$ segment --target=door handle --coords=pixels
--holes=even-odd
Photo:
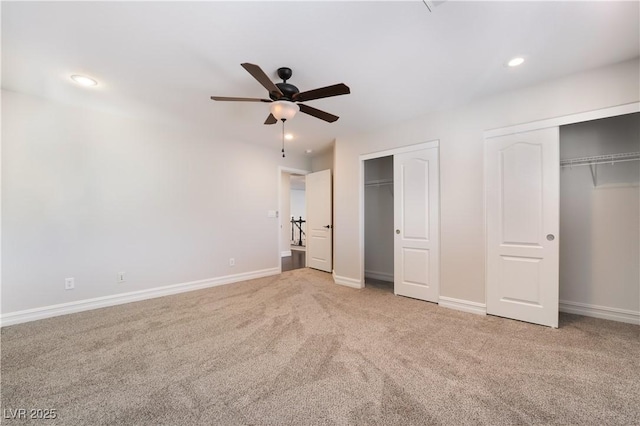
[[[549,241],[553,241],[555,238],[556,237],[552,234],[547,234],[546,239]]]
[[[329,229],[331,228],[331,225],[326,225],[322,227]]]
[[[400,234],[400,230],[398,229],[397,228],[395,232],[397,233],[395,234]]]

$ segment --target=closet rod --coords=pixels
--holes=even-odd
[[[614,154],[595,156],[560,160],[560,167],[566,167],[581,166],[603,164],[612,164],[620,162],[635,161],[640,160],[640,152],[632,152],[628,153]]]
[[[378,186],[389,185],[393,185],[393,180],[389,179],[381,179],[383,180],[378,180],[370,181],[365,183],[365,186]]]

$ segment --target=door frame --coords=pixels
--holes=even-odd
[[[277,166],[277,207],[276,228],[278,233],[277,244],[277,262],[279,273],[282,273],[282,255],[281,257],[282,249],[281,251],[282,243],[282,230],[280,227],[281,217],[282,189],[281,181],[282,177],[282,173],[287,173],[291,174],[304,175],[311,173],[311,171],[307,170],[299,169],[283,166]]]
[[[514,134],[573,124],[640,112],[640,101],[631,103],[584,112],[525,123],[504,127],[487,130],[483,132],[483,204],[484,224],[483,235],[484,239],[485,297],[485,307],[487,302],[488,272],[488,240],[487,191],[487,181],[488,171],[486,159],[487,139]],[[559,169],[560,164],[556,165]]]
[[[426,142],[380,151],[359,155],[359,186],[358,190],[359,216],[359,226],[358,230],[359,240],[359,266],[360,276],[359,283],[350,284],[350,286],[357,288],[365,288],[365,247],[364,202],[365,190],[364,161],[372,159],[426,149],[433,148],[439,148],[441,142],[437,139]],[[441,205],[440,201],[441,185],[441,179],[438,179],[438,214],[441,218]],[[439,238],[438,245],[438,250],[441,254],[441,242],[442,238]],[[438,163],[440,163],[440,151],[438,151]],[[439,268],[441,265],[441,256],[439,256]],[[440,234],[441,226],[440,221],[438,231]]]

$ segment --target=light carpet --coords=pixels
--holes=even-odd
[[[434,304],[396,296],[382,288],[351,289],[334,284],[329,274],[304,268],[271,277],[2,328],[1,337],[1,393],[4,424],[117,425],[428,425],[448,424],[521,425],[525,424],[640,425],[640,326],[578,316],[562,314],[559,330],[491,316],[480,316],[442,308]],[[7,409],[56,409],[57,419],[37,421],[7,419]]]

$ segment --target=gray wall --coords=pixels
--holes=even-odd
[[[332,143],[331,147],[313,156],[311,160],[311,168],[312,172],[315,172],[324,170],[329,169],[333,171],[334,167],[334,146]]]
[[[280,239],[280,244],[281,256],[290,256],[290,236],[291,200],[290,202],[291,194],[291,177],[290,173],[283,172],[281,173],[280,204],[281,202],[279,217],[281,234]]]
[[[299,189],[292,189],[290,193],[291,197],[291,204],[290,217],[293,217],[298,220],[301,216],[305,221],[307,216],[306,209],[306,191]],[[306,222],[301,225],[302,230],[305,234],[302,234],[303,244],[307,244],[306,243]],[[299,232],[296,227],[294,235],[296,242],[299,237]],[[291,224],[289,224],[289,239],[291,239]]]
[[[597,69],[484,99],[454,109],[426,114],[388,127],[373,129],[367,133],[338,138],[335,147],[334,200],[335,276],[362,282],[359,242],[364,225],[360,223],[359,213],[360,173],[359,156],[389,149],[440,139],[441,229],[441,295],[485,304],[485,246],[483,132],[487,130],[609,107],[638,101],[640,96],[638,59]]]
[[[597,166],[598,179],[595,187],[589,166],[560,169],[560,300],[598,306],[636,311],[640,311],[640,161]],[[560,153],[561,159],[640,151],[640,114],[634,114],[560,127]]]
[[[306,199],[305,190],[292,189],[290,193],[291,197],[291,206],[290,215],[298,219],[299,217],[306,218]]]
[[[310,168],[309,159],[290,155],[283,159],[278,150],[223,139],[215,135],[204,138],[188,130],[55,103],[9,91],[2,91],[2,271],[1,308],[3,314],[57,304],[279,267],[278,219],[267,217],[268,210],[278,210],[278,165],[304,170]],[[75,290],[64,291],[65,277],[75,277]],[[116,283],[116,274],[126,271],[126,283]],[[228,266],[230,257],[235,257],[235,267]]]

